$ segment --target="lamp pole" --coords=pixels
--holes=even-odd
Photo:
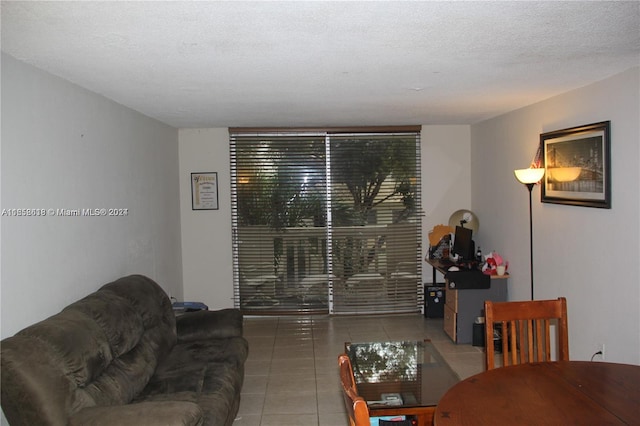
[[[544,174],[544,168],[533,168],[531,167],[527,169],[520,169],[514,171],[516,178],[527,187],[529,195],[529,216],[530,246],[530,263],[531,295],[531,300],[534,300],[534,289],[533,266],[533,232],[532,209],[532,190],[535,184],[541,180]]]
[[[534,270],[533,265],[533,233],[532,210],[532,190],[535,184],[536,183],[528,183],[524,185],[528,188],[529,196],[529,216],[530,246],[530,275],[531,285],[531,300],[534,300],[534,281],[533,274]]]

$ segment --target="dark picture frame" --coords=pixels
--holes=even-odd
[[[610,209],[611,205],[610,127],[610,120],[596,123],[548,132],[540,135],[540,147],[542,154],[542,166],[546,170],[542,181],[541,202]]]
[[[219,210],[218,199],[218,181],[217,172],[208,172],[204,173],[191,173],[192,210]]]

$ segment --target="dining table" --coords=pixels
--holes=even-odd
[[[474,375],[452,386],[439,400],[434,416],[434,426],[467,425],[479,426],[486,425],[640,425],[640,366],[636,365],[602,362],[574,361],[559,361],[555,362],[527,363],[493,369]]]

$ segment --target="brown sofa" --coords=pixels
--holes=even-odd
[[[202,311],[186,313],[176,318],[169,298],[159,285],[146,276],[132,275],[105,285],[97,291],[66,307],[62,312],[31,326],[2,341],[0,347],[2,408],[11,426],[58,425],[209,425],[214,426],[231,425],[238,410],[244,374],[244,363],[248,354],[248,343],[242,336],[242,316],[238,310]]]

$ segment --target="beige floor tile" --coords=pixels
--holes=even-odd
[[[238,416],[247,415],[262,415],[263,411],[266,394],[244,394],[244,392],[241,396],[240,407],[239,406]]]
[[[266,393],[269,376],[265,374],[266,375],[253,375],[245,374],[242,390],[242,393],[262,394]]]
[[[265,358],[255,359],[258,355],[252,355],[251,352],[245,364],[245,375],[269,375],[272,359],[271,361],[271,356],[263,357]]]
[[[270,374],[274,375],[289,374],[306,374],[310,377],[315,376],[315,364],[313,358],[282,359],[273,358],[270,369]]]
[[[270,414],[317,414],[317,395],[315,391],[305,391],[301,392],[292,391],[288,392],[267,392],[263,411],[263,415]]]
[[[336,370],[338,365],[338,356],[336,355],[329,358],[322,358],[316,357],[315,360],[316,376],[324,374],[329,374],[329,373],[333,376],[337,376],[337,374],[334,374],[334,370]],[[342,349],[341,351],[337,353],[343,353]]]
[[[233,423],[234,426],[261,426],[262,416],[261,414],[252,415],[244,414],[239,414],[236,418]]]
[[[339,384],[337,356],[344,351],[344,342],[430,339],[455,372],[463,379],[484,370],[484,348],[454,344],[443,331],[443,320],[426,318],[418,314],[400,315],[357,317],[302,316],[298,317],[245,317],[244,335],[250,343],[249,357],[245,365],[245,381],[241,397],[240,410],[233,426],[339,426],[347,424],[344,403]]]
[[[318,416],[319,420],[319,426],[337,426],[348,425],[348,421],[346,413],[324,413],[320,412]]]
[[[312,344],[301,346],[285,346],[275,347],[273,350],[273,355],[274,359],[289,359],[310,358],[314,358],[314,349]]]
[[[316,382],[313,377],[311,377],[305,374],[284,374],[280,375],[270,375],[267,386],[267,392],[270,393],[296,392],[307,393],[316,393]]]
[[[346,414],[346,409],[344,404],[344,400],[342,395],[342,391],[338,387],[317,392],[318,408],[318,412],[322,414],[339,413]]]
[[[296,415],[288,414],[265,414],[262,419],[261,426],[318,426],[318,417],[314,414],[294,414]]]

